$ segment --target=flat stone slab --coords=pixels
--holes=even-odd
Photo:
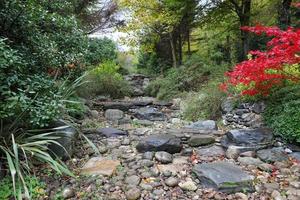
[[[225,154],[225,153],[224,149],[220,146],[217,146],[216,145],[209,147],[199,148],[196,150],[197,154],[199,154],[201,156],[224,156]]]
[[[278,161],[287,161],[288,159],[288,155],[287,155],[282,147],[277,147],[275,148],[269,149],[265,149],[257,151],[257,157],[266,162],[272,163]]]
[[[104,110],[111,109],[118,109],[123,111],[127,111],[134,106],[131,102],[123,102],[119,101],[121,102],[95,102],[94,104],[95,106],[99,106],[103,108]]]
[[[272,133],[269,129],[257,128],[259,129],[237,129],[229,131],[226,134],[221,140],[221,144],[226,148],[227,148],[232,145],[233,146],[245,147],[243,148],[245,149],[241,149],[242,152],[245,151],[257,150],[265,148],[272,145],[274,141],[274,137]]]
[[[164,121],[166,118],[165,114],[161,112],[154,108],[150,107],[144,107],[137,109],[133,109],[132,111],[134,115],[137,119],[143,120],[158,121]]]
[[[195,122],[188,126],[185,127],[188,128],[195,129],[198,130],[196,129],[201,130],[218,130],[218,128],[216,122],[212,120],[207,120],[203,121],[199,121]]]
[[[140,141],[136,147],[136,148],[138,151],[143,153],[149,151],[165,151],[172,154],[180,152],[182,148],[180,139],[175,137],[175,136],[163,134],[159,135],[152,135],[145,138],[141,141]]]
[[[110,128],[99,128],[101,129],[97,129],[97,132],[102,135],[108,137],[112,137],[125,136],[129,134],[125,131],[119,130],[120,129]]]
[[[200,164],[196,165],[193,169],[193,171],[201,182],[203,186],[216,189],[222,192],[232,193],[242,191],[253,191],[253,181],[254,177],[249,175],[245,172],[239,167],[233,164],[226,162],[215,162],[211,163]]]
[[[81,174],[88,175],[99,175],[112,176],[116,169],[121,163],[117,160],[113,160],[101,157],[95,157],[88,160],[88,161],[82,168],[81,170]]]
[[[197,147],[206,145],[211,144],[215,142],[215,138],[209,135],[196,135],[198,136],[193,136],[189,139],[188,144],[192,147]]]

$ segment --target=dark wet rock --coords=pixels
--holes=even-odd
[[[169,153],[178,153],[180,152],[182,148],[180,139],[175,137],[175,136],[163,134],[159,135],[152,135],[147,137],[140,141],[136,147],[136,148],[139,152],[156,151],[165,151]]]
[[[97,106],[98,106],[104,109],[104,110],[111,109],[116,109],[124,111],[127,111],[134,106],[131,102],[95,102],[94,105]]]
[[[276,148],[269,149],[265,149],[257,151],[257,157],[266,162],[272,163],[278,161],[284,161],[288,160],[288,155],[287,155],[282,147],[274,147]]]
[[[158,152],[156,152],[155,155],[155,159],[160,162],[164,164],[171,163],[173,159],[173,158],[172,154],[168,153],[169,152],[160,151]]]
[[[142,120],[159,121],[164,121],[166,117],[163,113],[154,108],[150,107],[143,107],[141,108],[132,110],[133,113],[136,118]]]
[[[195,122],[188,126],[186,128],[203,130],[216,130],[218,129],[217,126],[216,122],[212,120],[206,120],[204,121],[199,121]]]
[[[125,131],[113,128],[101,128],[96,130],[102,135],[108,137],[114,137],[127,135],[129,134]]]
[[[197,154],[204,156],[224,156],[225,154],[225,153],[224,149],[220,146],[218,146],[214,145],[214,146],[202,148],[199,148],[196,150]]]
[[[51,144],[49,147],[50,151],[56,155],[64,160],[66,160],[70,158],[70,156],[72,156],[74,152],[74,144],[77,139],[78,135],[78,134],[75,128],[71,126],[68,125],[62,121],[59,121],[52,125],[52,126],[56,127],[51,130],[55,132],[53,135],[53,136],[58,137],[57,141],[60,145],[55,144]]]
[[[195,147],[202,146],[214,143],[215,142],[215,138],[209,135],[196,135],[198,136],[193,136],[189,139],[188,143],[191,147]]]
[[[253,189],[252,180],[253,182],[253,177],[249,175],[236,165],[226,162],[214,162],[216,163],[211,163],[199,164],[194,167],[193,171],[197,176],[200,181],[204,186],[216,189],[222,192],[227,192],[229,193],[241,191],[252,191]]]
[[[124,112],[120,110],[116,109],[109,109],[105,111],[105,118],[110,121],[116,121],[122,119],[124,116]]]
[[[226,133],[226,135],[222,138],[221,143],[225,148],[227,148],[231,145],[233,146],[237,146],[241,147],[241,152],[256,150],[262,149],[272,145],[274,141],[274,138],[272,132],[268,129],[258,128],[260,129],[238,129],[232,130]]]
[[[182,151],[181,155],[186,156],[191,156],[193,153],[193,149],[191,148],[184,148]]]

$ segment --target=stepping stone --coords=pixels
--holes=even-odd
[[[87,161],[87,163],[83,166],[81,170],[81,174],[88,175],[99,175],[112,176],[115,171],[116,171],[117,167],[121,164],[120,161],[116,160],[113,160],[101,157],[94,157]]]
[[[136,118],[142,120],[159,121],[164,121],[166,118],[166,116],[161,112],[154,108],[148,107],[143,107],[141,108],[132,110],[133,113]]]
[[[206,145],[211,144],[215,142],[215,138],[209,135],[196,135],[198,136],[193,136],[189,139],[188,144],[192,147],[197,147]]]
[[[95,106],[99,106],[103,108],[104,110],[111,109],[118,109],[123,111],[127,111],[134,106],[133,105],[133,104],[129,102],[98,102],[94,103]]]
[[[110,137],[125,136],[129,134],[125,131],[119,130],[120,129],[110,128],[99,128],[101,129],[97,129],[98,133],[107,137]]]
[[[165,151],[172,154],[180,152],[182,148],[180,139],[175,137],[175,136],[164,134],[160,134],[162,135],[152,135],[145,138],[141,141],[140,141],[136,147],[137,150],[142,153],[149,151]]]
[[[214,145],[214,146],[203,148],[199,148],[196,150],[197,154],[205,156],[224,156],[225,154],[225,153],[224,149],[220,146],[218,146]]]
[[[232,130],[226,133],[226,135],[221,139],[221,143],[223,147],[227,148],[232,145],[232,146],[236,146],[240,147],[240,151],[242,152],[256,150],[262,149],[272,145],[274,141],[274,137],[271,131],[268,129],[258,128],[260,129],[238,129]]]
[[[120,110],[116,109],[109,109],[105,111],[105,118],[110,121],[116,121],[122,119],[124,116],[124,112]]]
[[[154,98],[152,97],[139,97],[141,98],[136,98],[132,100],[131,100],[133,105],[136,106],[145,106],[152,105],[154,101]]]
[[[264,161],[265,162],[272,163],[278,161],[287,161],[288,159],[288,155],[285,153],[284,148],[280,147],[275,147],[277,148],[267,149],[257,151],[257,157]]]
[[[236,165],[226,162],[216,162],[212,163],[199,164],[193,168],[193,171],[204,186],[209,188],[213,188],[218,190],[222,192],[232,193],[242,191],[253,191],[253,181],[254,177],[249,175]]]
[[[216,122],[212,120],[207,120],[203,121],[199,121],[195,122],[188,126],[185,127],[188,128],[199,130],[218,130],[218,128]]]

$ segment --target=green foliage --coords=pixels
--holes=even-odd
[[[264,114],[264,118],[268,126],[273,129],[276,134],[281,136],[286,140],[290,142],[295,142],[300,143],[300,85],[298,84],[296,85],[290,85],[281,89],[275,90],[268,100],[267,108]]]
[[[101,64],[97,67],[89,71],[87,77],[86,75],[85,81],[87,82],[84,86],[84,87],[79,88],[78,92],[80,96],[87,97],[92,97],[98,95],[105,95],[109,96],[113,98],[120,98],[130,94],[130,88],[128,82],[123,79],[122,75],[118,72],[119,68],[119,67],[115,62],[111,61],[108,61]]]
[[[211,80],[205,86],[201,87],[199,91],[190,93],[186,97],[183,102],[183,117],[188,120],[195,121],[202,119],[214,119],[214,120],[221,116],[220,107],[225,94],[220,91],[218,87],[218,86],[221,82],[222,81],[215,80]]]
[[[32,199],[34,199],[43,198],[45,194],[45,183],[41,182],[37,177],[31,176],[26,176],[25,179],[25,181],[28,186],[29,192],[31,195]],[[6,200],[7,199],[13,198],[14,194],[13,193],[13,184],[11,180],[7,177],[0,181],[0,199]]]
[[[86,61],[91,65],[97,65],[103,62],[111,60],[115,60],[117,57],[117,53],[116,44],[111,40],[107,38],[100,39],[96,38],[92,38],[90,39],[89,40],[88,50],[86,57]]]
[[[226,71],[226,66],[209,65],[205,63],[197,56],[193,56],[184,63],[184,65],[178,68],[172,68],[167,71],[166,75],[158,78],[149,85],[146,91],[147,91],[148,95],[156,96],[160,99],[170,99],[177,96],[184,92],[194,91],[198,91],[200,87],[206,84],[208,80],[214,78],[223,76],[222,72]]]

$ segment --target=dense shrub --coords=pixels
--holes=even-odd
[[[118,72],[119,68],[119,67],[115,62],[111,61],[107,61],[94,68],[89,71],[87,76],[85,78],[85,82],[88,82],[82,86],[84,87],[79,88],[78,92],[80,96],[85,97],[93,97],[97,95],[104,95],[109,96],[113,98],[120,98],[130,94],[130,90],[129,83],[123,79],[122,75]]]
[[[278,90],[275,90],[268,100],[267,108],[264,114],[264,118],[268,126],[272,128],[276,134],[280,135],[286,140],[290,142],[296,142],[300,143],[300,84],[296,85],[291,85]]]
[[[182,112],[184,118],[188,120],[196,121],[200,119],[212,119],[216,120],[217,118],[221,116],[220,106],[224,97],[224,93],[222,93],[218,88],[219,83],[220,85],[220,81],[216,80],[212,80],[208,82],[208,84],[200,88],[199,91],[190,93],[185,97],[183,101]]]
[[[115,60],[117,57],[117,53],[116,44],[111,40],[107,38],[100,39],[98,38],[90,38],[86,56],[86,61],[91,65],[97,65],[100,63],[111,60]]]

